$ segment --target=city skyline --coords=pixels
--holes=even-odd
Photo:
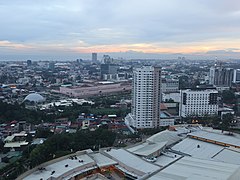
[[[180,56],[185,56],[190,59],[214,59],[216,55],[220,59],[227,59],[231,58],[238,59],[240,54],[240,25],[239,21],[240,15],[240,2],[236,0],[229,1],[225,0],[194,0],[196,1],[185,0],[181,1],[173,0],[168,1],[146,0],[137,1],[117,0],[103,2],[98,0],[79,1],[75,0],[51,1],[35,1],[25,0],[21,1],[13,0],[0,2],[1,11],[0,16],[1,27],[0,32],[0,60],[23,59],[29,58],[34,59],[45,59],[74,58],[79,57],[91,59],[91,53],[95,52],[101,55],[106,53],[114,57],[133,58],[161,58],[171,59]]]

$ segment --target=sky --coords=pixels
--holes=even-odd
[[[179,56],[184,56],[190,59],[216,59],[228,59],[232,58],[236,59],[240,59],[240,0],[9,0],[5,1],[0,1],[0,60],[23,59],[46,59],[50,60],[82,58],[90,58],[93,51],[99,54],[98,59],[103,54],[109,54],[115,58],[121,57],[126,58],[176,58]]]

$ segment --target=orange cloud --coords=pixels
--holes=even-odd
[[[3,47],[17,49],[23,49],[32,48],[28,45],[21,44],[19,43],[15,43],[8,41],[0,41],[0,47]]]
[[[52,51],[54,52],[59,51],[63,52],[84,53],[88,53],[95,52],[102,53],[121,52],[134,51],[146,53],[170,53],[197,54],[201,54],[205,53],[209,51],[224,50],[231,50],[235,52],[240,52],[239,48],[240,46],[240,40],[234,39],[214,39],[214,40],[198,42],[186,43],[169,42],[153,43],[144,43],[122,44],[98,45],[91,45],[86,43],[82,41],[78,41],[74,43],[65,42],[55,43],[40,43],[24,44],[16,43],[8,41],[0,41],[0,47],[9,48],[9,49],[26,50],[30,49],[40,51]]]
[[[166,43],[150,43],[128,44],[123,44],[115,45],[117,44],[107,45],[83,46],[81,46],[70,48],[74,51],[81,53],[86,53],[97,52],[101,53],[110,52],[125,52],[130,50],[134,51],[138,51],[146,53],[205,53],[209,51],[219,50],[231,48],[236,48],[240,47],[240,43],[239,41],[231,40],[213,40],[209,42],[182,43],[176,43],[172,42]]]

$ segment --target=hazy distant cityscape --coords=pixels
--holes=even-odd
[[[239,29],[240,1],[214,0],[180,0],[159,1],[155,0],[114,0],[110,1],[88,0],[50,0],[33,1],[27,0],[0,1],[0,176],[0,180],[117,180],[121,179],[134,180],[240,180],[240,33]]]
[[[175,171],[179,163],[190,164],[199,170],[198,164],[204,163],[206,168],[198,177],[207,172],[212,173],[209,177],[220,178],[219,173],[224,171],[225,179],[237,178],[240,171],[239,157],[239,145],[240,112],[239,101],[240,66],[237,60],[220,61],[216,59],[211,61],[186,60],[185,57],[180,56],[173,60],[135,60],[115,59],[108,55],[100,56],[96,53],[91,53],[92,60],[77,59],[73,61],[1,61],[1,92],[0,96],[1,102],[1,176],[5,179],[47,179],[51,178],[76,179],[88,178],[115,179],[162,179],[167,175],[177,180],[181,175],[180,171]],[[232,167],[232,171],[225,171],[219,166]],[[185,178],[192,177],[192,173],[184,173]],[[218,170],[213,172],[210,167],[210,163]],[[187,167],[182,166],[182,171],[189,171]],[[17,165],[20,161],[22,165]]]

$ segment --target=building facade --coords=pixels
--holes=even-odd
[[[221,66],[214,66],[216,67],[212,67],[210,68],[209,79],[209,84],[217,86],[224,86],[231,87],[232,85],[232,83],[234,79],[234,69],[230,68],[225,68]]]
[[[160,113],[161,91],[161,68],[157,67],[149,66],[145,66],[143,67],[134,69],[133,74],[133,78],[132,101],[132,110],[131,114],[132,120],[130,124],[134,127],[139,128],[151,128],[160,126]]]
[[[180,93],[181,95],[179,107],[179,115],[182,117],[198,116],[213,115],[217,115],[219,106],[218,103],[218,91],[214,89],[202,89],[204,90],[197,89],[195,90],[189,89],[185,90],[181,90]]]
[[[161,90],[162,88],[162,93],[173,92],[177,92],[179,89],[179,80],[177,79],[168,78],[164,78],[163,80],[162,78]]]
[[[107,79],[111,79],[109,75],[115,75],[116,77],[118,70],[119,66],[115,64],[101,64],[100,69],[101,67],[101,77],[102,79],[107,80]],[[107,76],[108,74],[109,78],[106,78],[104,79],[105,76]]]
[[[209,76],[209,83],[210,85],[214,85],[214,81],[215,71],[215,67],[211,67],[210,69]]]
[[[97,62],[97,53],[92,53],[92,60],[93,62]]]
[[[235,69],[234,72],[233,79],[233,83],[240,83],[240,69]]]

